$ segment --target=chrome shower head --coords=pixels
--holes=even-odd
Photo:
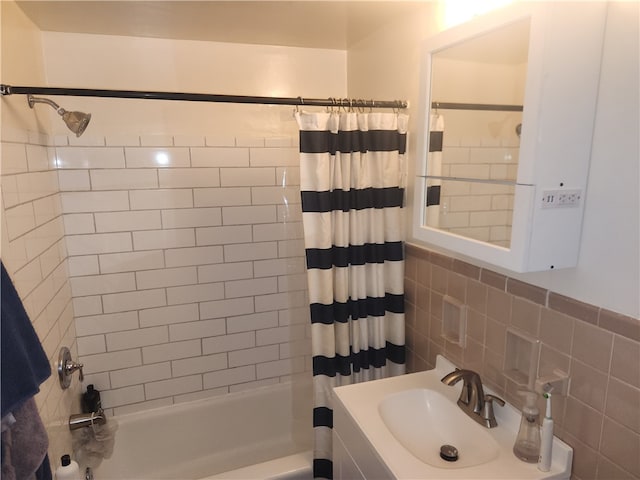
[[[54,108],[61,117],[69,129],[78,137],[82,135],[89,123],[91,118],[91,114],[77,111],[72,111],[70,112],[59,106],[54,102],[46,98],[36,97],[29,94],[27,98],[30,108],[34,108],[34,103],[44,103],[49,105]]]

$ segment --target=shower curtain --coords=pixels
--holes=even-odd
[[[296,113],[300,130],[301,193],[311,321],[314,398],[314,478],[332,478],[332,437],[333,415],[331,396],[331,387],[396,375],[404,373],[405,356],[404,303],[404,265],[402,216],[405,178],[405,153],[408,116],[394,113]]]
[[[442,176],[442,159],[444,124],[444,120],[443,116],[436,113],[430,115],[430,125],[429,130],[430,134],[429,141],[429,150],[427,160],[427,176],[439,177]],[[441,178],[435,178],[430,180],[430,184],[427,185],[426,214],[426,222],[428,226],[439,228],[440,197],[441,195]]]

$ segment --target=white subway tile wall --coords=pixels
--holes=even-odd
[[[104,392],[103,405],[112,413],[122,413],[280,382],[310,369],[310,348],[300,205],[297,142],[292,138],[164,136],[132,136],[108,137],[82,144],[57,139],[55,151],[38,150],[32,163],[43,166],[51,156],[59,167],[60,206],[48,205],[42,211],[62,213],[67,242],[80,360],[85,363],[85,376]],[[33,229],[34,215],[30,205],[14,200],[12,231],[15,235]],[[17,176],[27,169],[27,152],[9,144],[3,148],[14,153],[10,169]],[[11,200],[26,192],[10,190],[6,194]]]
[[[61,420],[79,411],[80,385],[75,374],[70,389],[61,390],[55,371],[60,346],[70,347],[74,359],[78,358],[78,348],[91,352],[104,351],[104,339],[88,335],[82,344],[75,342],[74,310],[72,304],[72,288],[69,281],[64,225],[53,141],[43,134],[2,128],[2,163],[0,172],[2,185],[2,260],[14,283],[51,364],[52,374],[42,385],[35,399],[49,436],[49,454],[52,459],[66,453],[71,442],[70,432],[61,426]],[[87,171],[69,171],[70,175],[62,176],[60,183],[80,191],[90,189]],[[70,217],[67,221],[70,233],[94,233],[92,219],[77,214]],[[96,258],[91,256],[78,256],[74,267],[90,276],[97,273]],[[87,300],[84,311],[91,311],[91,305]]]

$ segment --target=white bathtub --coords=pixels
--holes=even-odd
[[[252,390],[115,417],[119,424],[113,455],[94,470],[95,480],[194,479],[312,479],[310,447],[312,432],[310,386],[293,387],[290,382]]]

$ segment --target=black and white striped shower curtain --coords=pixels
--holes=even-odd
[[[393,113],[348,113],[300,113],[296,115],[300,129],[301,191],[311,318],[314,394],[314,478],[332,478],[332,437],[333,415],[331,400],[331,387],[405,373],[404,295],[403,210],[407,116]]]
[[[433,227],[439,227],[440,223],[439,219],[441,190],[441,179],[436,177],[442,177],[442,158],[444,127],[444,119],[442,115],[436,114],[430,114],[429,145],[429,149],[427,161],[427,175],[434,177],[427,186],[426,219],[427,225]]]

